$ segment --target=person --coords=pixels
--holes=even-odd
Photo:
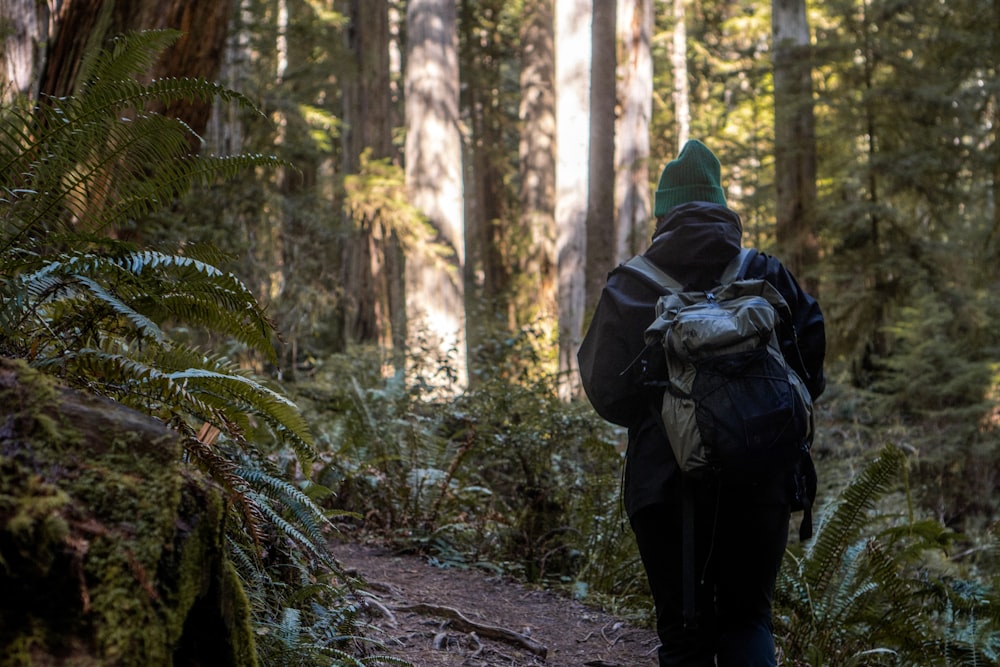
[[[610,274],[578,354],[582,383],[590,402],[601,417],[629,429],[623,487],[625,510],[634,534],[655,605],[660,667],[747,666],[776,665],[771,613],[774,585],[788,539],[788,525],[797,486],[783,473],[771,480],[750,486],[682,476],[667,440],[660,412],[663,390],[640,380],[642,366],[650,374],[652,365],[634,362],[646,353],[643,331],[654,320],[658,292],[630,272],[615,269]],[[689,140],[676,159],[665,164],[655,195],[656,230],[644,255],[689,290],[709,290],[717,285],[725,267],[741,249],[742,225],[739,215],[728,207],[720,179],[720,162],[704,143]],[[782,341],[783,354],[805,383],[814,401],[824,391],[825,328],[819,305],[776,258],[759,252],[747,266],[745,278],[765,278],[788,302],[799,344],[796,352],[793,336]],[[682,486],[690,483],[694,501],[694,541],[696,624],[683,614],[682,539]],[[814,494],[815,474],[810,459],[807,469]]]

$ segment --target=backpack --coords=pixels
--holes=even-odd
[[[781,294],[767,280],[742,278],[756,251],[744,248],[727,266],[715,290],[684,292],[682,285],[644,256],[635,256],[623,266],[657,288],[662,295],[656,303],[656,319],[644,332],[647,349],[662,349],[666,360],[666,378],[653,382],[664,387],[661,415],[672,451],[682,472],[695,476],[711,474],[747,481],[793,468],[810,448],[813,430],[813,409],[809,390],[782,354],[779,332],[783,322],[791,327],[791,311]]]

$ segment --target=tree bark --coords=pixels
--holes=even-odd
[[[371,160],[392,158],[388,3],[384,0],[349,0],[346,8],[349,20],[346,32],[348,50],[354,61],[341,86],[344,123],[343,171],[348,174],[358,174],[361,154],[367,151]],[[394,313],[403,312],[393,307],[393,283],[402,279],[393,268],[400,263],[390,256],[401,252],[385,221],[377,218],[370,220],[348,220],[351,237],[344,243],[342,255],[342,280],[345,298],[345,340],[377,342],[388,349],[394,347],[396,330],[405,327],[405,323],[394,321]]]
[[[516,222],[512,220],[506,195],[511,169],[505,134],[508,128],[508,86],[504,80],[506,66],[509,62],[511,45],[498,18],[502,15],[504,0],[462,0],[459,21],[462,27],[460,42],[460,67],[462,75],[462,108],[469,130],[466,139],[466,245],[465,282],[469,348],[475,351],[497,334],[495,314],[507,314],[507,326],[516,326],[510,291],[512,272],[515,262],[511,250],[512,234],[516,232]],[[470,357],[470,365],[480,361],[475,354]],[[486,357],[482,362],[491,365],[496,360]]]
[[[522,325],[537,319],[545,326],[557,316],[555,268],[556,264],[555,192],[556,154],[555,92],[552,86],[555,68],[553,0],[527,0],[525,7],[526,18],[522,35],[522,68],[520,77],[521,99],[519,114],[522,125],[519,148],[521,223],[524,236],[528,239],[528,249],[518,257],[519,277],[522,281],[515,310]]]
[[[814,115],[811,80],[811,52],[809,31],[804,0],[772,0],[772,32],[774,56],[776,224],[776,238],[779,255],[788,268],[800,279],[807,291],[815,295],[818,290],[818,278],[812,270],[818,259],[818,242],[816,232],[816,156]]]
[[[618,39],[620,53],[618,98],[621,111],[617,123],[615,156],[615,198],[617,214],[617,236],[615,240],[615,263],[624,261],[641,250],[649,240],[651,211],[649,187],[650,127],[652,114],[653,68],[651,48],[651,35],[653,27],[653,0],[619,0]]]
[[[687,61],[687,45],[685,0],[672,0],[671,8],[673,21],[671,63],[673,78],[673,99],[677,132],[677,153],[681,150],[690,137],[690,100]]]
[[[3,42],[3,48],[0,52],[0,103],[9,102],[15,95],[22,94],[37,98],[38,86],[44,59],[44,49],[50,38],[53,27],[51,2],[39,2],[35,0],[0,0],[0,32]]]
[[[592,29],[592,44],[590,110],[589,180],[587,213],[586,274],[585,316],[595,309],[608,273],[616,264],[615,180],[616,176],[615,147],[615,111],[617,103],[616,64],[616,23],[615,2],[594,2]]]
[[[457,389],[467,385],[465,320],[463,280],[465,251],[461,138],[459,128],[459,82],[457,52],[457,22],[455,0],[411,0],[406,7],[407,55],[405,80],[406,132],[405,174],[411,203],[425,215],[434,232],[433,242],[442,254],[408,253],[406,260],[407,308],[411,322],[430,338],[429,344],[443,356],[450,357],[451,381]]]
[[[591,0],[556,0],[556,112],[557,134],[556,196],[555,212],[557,232],[559,351],[560,395],[565,401],[578,396],[581,389],[576,356],[582,339],[586,292],[587,227],[590,145],[590,86],[591,82],[593,9]]]
[[[142,0],[138,2],[116,3],[106,0],[64,0],[55,19],[55,26],[40,83],[40,92],[55,96],[71,95],[79,84],[78,77],[83,55],[89,46],[101,44],[114,35],[130,31],[170,28],[180,30],[183,34],[175,45],[166,51],[150,71],[150,79],[170,77],[194,77],[215,80],[222,61],[231,9],[231,0],[204,2],[192,0]],[[188,99],[174,101],[165,109],[156,110],[182,119],[199,135],[205,130],[211,111],[211,101]]]

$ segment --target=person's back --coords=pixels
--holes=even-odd
[[[770,600],[786,543],[794,480],[785,474],[750,485],[681,476],[660,417],[663,390],[647,380],[666,371],[662,355],[645,347],[643,333],[654,319],[657,290],[626,271],[616,270],[610,275],[579,354],[583,386],[595,410],[605,419],[629,428],[629,444],[626,459],[624,499],[656,605],[661,666],[721,665],[775,665]],[[665,166],[656,195],[657,224],[652,244],[643,255],[688,290],[709,290],[716,287],[727,264],[741,251],[742,226],[738,215],[726,207],[718,160],[702,142],[688,141],[678,158]],[[825,330],[820,308],[776,258],[758,253],[746,268],[745,277],[766,279],[784,298],[791,310],[790,330],[798,339],[797,353],[789,355],[795,340],[781,340],[787,358],[815,400],[824,389]],[[683,501],[686,496],[694,506],[692,545],[697,581],[685,583],[682,564]],[[682,603],[686,583],[694,585],[697,615],[686,619]]]

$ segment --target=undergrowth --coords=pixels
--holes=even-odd
[[[633,540],[620,505],[621,448],[625,434],[601,422],[586,405],[560,403],[550,377],[514,382],[503,373],[483,376],[464,395],[429,399],[417,383],[408,384],[399,376],[381,378],[378,352],[358,349],[316,364],[309,377],[292,388],[316,424],[318,457],[314,480],[331,491],[330,505],[358,517],[342,522],[342,530],[362,532],[390,543],[398,550],[418,553],[440,567],[482,568],[561,590],[633,620],[651,625],[652,605]],[[889,435],[907,441],[907,428],[877,425],[869,397],[835,384],[821,413],[822,431],[815,451],[823,486],[815,538],[805,544],[791,544],[780,580],[775,612],[779,648],[793,665],[818,667],[822,665],[990,665],[1000,651],[1000,606],[997,599],[997,535],[958,535],[924,510],[911,478],[919,458],[899,448],[878,445]],[[954,557],[976,539],[983,547],[972,557]]]
[[[500,376],[480,377],[472,388],[458,396],[430,398],[398,376],[380,379],[378,351],[352,350],[350,354],[325,359],[312,370],[311,377],[290,387],[303,407],[312,416],[319,451],[314,481],[332,491],[332,506],[362,518],[345,521],[344,529],[375,533],[401,550],[422,553],[442,567],[478,567],[512,574],[526,581],[564,589],[579,597],[640,595],[644,583],[620,502],[621,455],[614,446],[623,435],[595,421],[591,411],[580,403],[567,404],[557,399],[553,378],[539,377],[521,384]]]

